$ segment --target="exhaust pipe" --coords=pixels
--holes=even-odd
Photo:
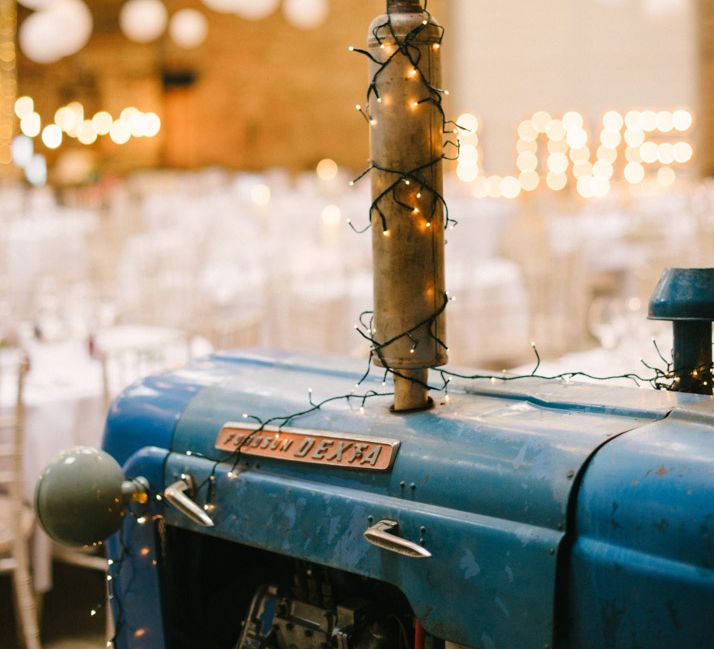
[[[387,15],[378,16],[371,24],[368,36],[371,84],[369,93],[370,147],[372,166],[372,205],[371,212],[374,276],[374,327],[371,338],[377,343],[375,363],[394,370],[395,393],[393,411],[421,410],[432,406],[427,390],[428,368],[445,364],[448,360],[445,345],[444,230],[442,153],[444,124],[439,95],[429,90],[441,88],[440,42],[442,30],[433,18],[428,18],[417,0],[387,0]]]

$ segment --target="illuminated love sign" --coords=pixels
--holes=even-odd
[[[685,165],[691,161],[694,152],[692,144],[684,135],[692,130],[693,116],[689,110],[679,109],[672,111],[632,110],[624,114],[611,110],[603,115],[598,140],[588,134],[583,116],[572,110],[557,119],[542,110],[518,124],[516,146],[517,175],[504,176],[490,175],[483,171],[481,152],[479,148],[479,120],[474,114],[464,113],[457,120],[460,142],[460,155],[456,170],[459,179],[472,185],[474,196],[515,198],[523,192],[533,191],[543,184],[552,191],[560,191],[573,184],[578,194],[585,198],[602,197],[608,194],[614,178],[622,178],[632,186],[643,182],[647,175],[647,167],[656,168],[656,180],[663,187],[672,186],[676,177],[674,165]]]

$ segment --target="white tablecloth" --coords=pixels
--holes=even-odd
[[[100,446],[105,413],[100,364],[89,357],[85,345],[77,341],[66,343],[29,345],[30,369],[25,381],[25,415],[23,431],[23,471],[26,501],[32,504],[35,482],[45,465],[62,450],[79,445]],[[35,587],[41,593],[51,588],[51,541],[37,526],[33,539],[32,562]],[[15,384],[12,376],[5,372],[1,391],[3,407],[11,407],[16,397]],[[2,354],[7,358],[14,351],[6,351]]]
[[[56,343],[32,343],[26,347],[30,360],[30,369],[25,382],[25,410],[23,464],[26,499],[31,504],[37,478],[46,465],[59,453],[74,446],[100,447],[106,414],[103,390],[101,363],[90,356],[85,340]],[[119,326],[100,331],[97,336],[97,344],[106,349],[116,350],[134,348],[142,351],[163,346],[170,366],[183,364],[187,359],[186,336],[174,329],[139,326]],[[51,589],[51,541],[38,527],[34,536],[32,554],[34,581],[37,591],[42,592]],[[10,376],[6,376],[2,388],[2,406],[11,406],[15,397],[14,386]],[[192,349],[198,355],[210,352],[210,345],[199,339]],[[134,375],[130,381],[140,378]]]

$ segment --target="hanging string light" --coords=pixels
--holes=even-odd
[[[327,0],[283,0],[282,10],[285,17],[292,25],[300,29],[308,30],[316,28],[323,24],[326,19],[329,12],[329,6]]]
[[[173,14],[169,23],[169,33],[173,41],[182,48],[191,49],[199,46],[205,41],[208,31],[208,23],[204,14],[194,9],[188,8],[184,8]]]
[[[116,144],[124,144],[132,138],[154,138],[161,130],[161,120],[157,114],[152,112],[143,112],[132,106],[124,108],[115,120],[108,111],[99,111],[92,116],[86,115],[84,105],[75,101],[59,108],[54,115],[54,122],[44,123],[40,115],[35,110],[34,100],[28,96],[23,96],[14,101],[14,113],[20,121],[20,128],[24,136],[31,139],[41,135],[41,141],[48,149],[56,149],[66,141],[63,135],[78,140],[81,144],[90,145],[97,141],[99,137],[106,136]]]
[[[413,353],[419,344],[415,331],[426,329],[434,342],[440,346],[447,347],[436,333],[435,325],[454,296],[444,293],[436,310],[425,319],[387,340],[377,341],[372,311],[361,313],[354,329],[371,347],[364,373],[359,377],[351,391],[316,400],[311,388],[306,389],[306,405],[297,411],[265,417],[244,411],[242,418],[255,424],[255,428],[246,435],[234,451],[213,457],[189,450],[184,454],[212,463],[208,476],[195,487],[196,500],[204,511],[220,516],[216,493],[219,467],[223,467],[228,481],[238,477],[242,448],[247,446],[268,427],[278,435],[281,429],[296,420],[317,412],[332,404],[344,402],[359,415],[364,415],[367,401],[393,396],[393,392],[386,388],[388,376],[398,377],[421,384],[429,390],[443,394],[442,406],[449,406],[449,387],[454,378],[464,381],[512,382],[525,379],[560,380],[567,382],[578,377],[604,381],[616,379],[629,379],[638,385],[644,383],[658,389],[671,389],[676,382],[671,363],[657,350],[665,366],[664,370],[644,364],[653,375],[644,376],[634,372],[618,375],[600,377],[581,371],[566,372],[555,375],[539,374],[541,358],[535,343],[530,344],[536,359],[533,370],[528,374],[510,375],[505,371],[498,373],[467,373],[441,368],[432,369],[432,377],[423,382],[389,366],[384,355],[384,349],[398,340],[407,340]],[[409,74],[424,94],[413,101],[413,111],[432,106],[440,117],[443,132],[446,137],[443,154],[410,170],[391,169],[371,161],[369,167],[350,183],[352,185],[374,170],[394,175],[394,179],[383,193],[377,196],[370,205],[368,222],[361,232],[377,224],[384,236],[391,236],[390,224],[381,205],[388,195],[412,217],[425,219],[425,224],[430,224],[436,205],[443,206],[445,227],[456,223],[449,217],[445,199],[437,189],[428,182],[425,171],[445,159],[457,159],[459,150],[458,131],[466,128],[448,120],[443,112],[442,101],[445,91],[430,84],[410,43],[415,34],[411,33],[404,39],[393,39],[391,43],[384,42],[385,59],[377,59],[368,52],[353,47],[349,50],[365,55],[378,65],[368,88],[366,107],[357,107],[371,127],[374,117],[369,111],[370,99],[380,105],[379,78],[385,68],[404,56],[414,72]],[[115,636],[107,643],[107,647],[115,647],[118,638],[128,631],[129,625],[121,598],[122,569],[126,564],[143,558],[141,551],[135,553],[124,537],[128,527],[122,525],[119,534],[120,555],[110,565],[109,597],[115,609]],[[161,519],[160,514],[150,515],[150,511],[130,512],[136,523],[143,526]],[[404,191],[411,192],[420,199],[426,194],[434,200],[416,205],[407,202]],[[375,29],[375,37],[379,39],[393,31],[388,15],[387,21]],[[428,26],[431,17],[423,4],[424,20],[416,32]],[[383,373],[381,377],[373,375],[374,359],[379,359]],[[161,494],[153,494],[152,503],[160,502]],[[329,162],[322,161],[323,168],[330,167]],[[382,389],[371,388],[378,381]],[[347,219],[348,225],[356,230],[351,220]],[[422,209],[425,204],[431,204],[426,210]],[[441,38],[434,46],[441,46]]]
[[[15,36],[17,19],[17,12],[15,0],[0,0],[0,176],[11,173],[12,151],[11,151],[14,127],[14,107],[17,89]]]
[[[54,0],[36,8],[39,9],[27,17],[20,26],[18,37],[20,48],[27,57],[36,62],[44,64],[51,63],[77,52],[85,46],[92,34],[93,24],[92,14],[88,6],[80,0]]]
[[[165,31],[168,21],[168,13],[164,4],[159,0],[128,0],[121,8],[119,16],[119,24],[122,31],[129,39],[139,43],[147,43],[158,39]]]

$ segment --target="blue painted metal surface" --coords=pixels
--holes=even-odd
[[[699,404],[678,410],[665,420],[641,428],[615,440],[597,454],[585,474],[578,500],[575,523],[576,538],[569,575],[568,646],[580,649],[685,647],[689,649],[711,648],[714,643],[714,405],[709,398]]]
[[[649,319],[678,320],[703,320],[709,322],[714,321],[714,268],[668,268],[663,273],[652,295],[649,305]]]
[[[150,376],[131,385],[111,405],[106,423],[102,448],[113,456],[120,464],[124,464],[133,453],[147,446],[170,449],[173,432],[177,422],[187,404],[204,386],[221,380],[221,368],[209,360],[195,362],[190,368],[155,376]]]
[[[142,477],[148,480],[152,496],[146,506],[132,505],[133,515],[126,515],[121,529],[107,541],[107,554],[112,563],[108,568],[110,594],[117,593],[110,599],[116,630],[116,647],[136,649],[164,649],[166,645],[161,584],[161,554],[158,541],[157,519],[163,514],[163,502],[157,500],[153,495],[162,493],[164,488],[164,474],[168,451],[157,447],[144,447],[129,458],[123,467],[127,479]]]
[[[449,403],[421,413],[394,415],[387,411],[388,399],[370,401],[362,414],[342,401],[294,422],[293,426],[399,439],[402,443],[392,471],[383,474],[246,457],[234,478],[227,476],[232,464],[220,464],[216,474],[215,528],[201,532],[387,581],[403,590],[428,632],[482,649],[541,649],[553,643],[564,649],[664,649],[702,646],[705,631],[714,627],[702,614],[712,603],[710,523],[714,510],[714,437],[708,397],[529,379],[512,383],[452,383]],[[335,359],[249,354],[241,356],[218,355],[180,372],[148,380],[133,387],[111,410],[105,445],[125,458],[150,443],[171,451],[169,456],[151,450],[152,483],[170,482],[188,470],[200,483],[209,475],[215,460],[226,456],[213,449],[216,434],[227,421],[240,421],[243,413],[266,417],[298,411],[306,405],[309,386],[315,399],[351,391],[362,365]],[[371,520],[396,518],[406,539],[423,539],[433,558],[422,561],[399,557],[367,544],[361,536]],[[144,610],[147,597],[138,598],[123,609],[134,630],[157,624],[157,612]],[[147,526],[138,532],[128,520],[123,533],[131,553],[148,546]],[[160,563],[131,574],[134,585],[146,582],[149,594],[157,592]],[[164,649],[163,636],[155,634],[150,639],[122,638],[118,648]],[[168,506],[164,512],[169,525],[198,531],[184,516]],[[381,378],[373,378],[364,389],[380,387]],[[154,475],[159,464],[165,467],[162,480]],[[115,539],[111,556],[119,557]]]

